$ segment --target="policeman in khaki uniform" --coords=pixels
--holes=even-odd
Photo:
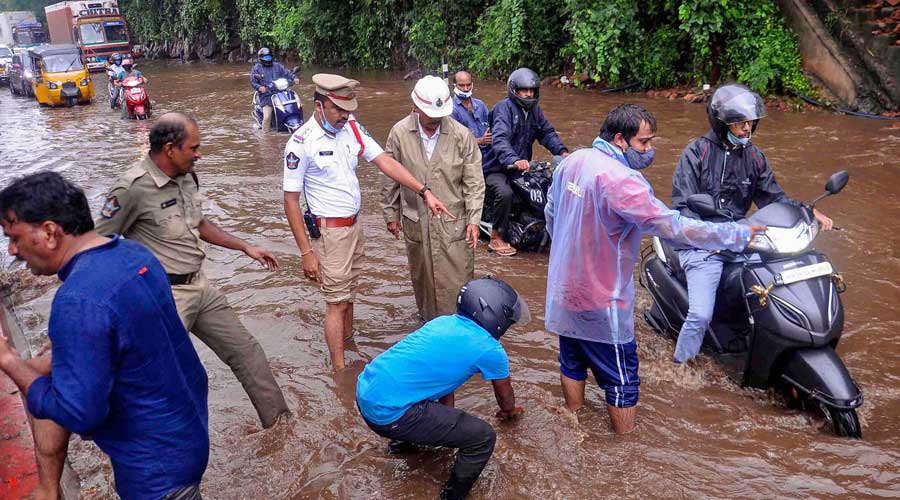
[[[150,154],[119,178],[109,193],[96,225],[97,231],[105,235],[117,233],[142,244],[152,251],[166,270],[179,314],[186,328],[211,348],[232,370],[249,396],[265,428],[274,425],[280,415],[288,413],[288,408],[261,346],[242,324],[222,293],[213,288],[200,269],[205,256],[203,242],[242,251],[271,270],[278,269],[277,259],[268,251],[251,245],[223,231],[203,216],[197,176],[194,172],[194,163],[201,158],[199,128],[194,120],[179,113],[167,113],[159,118],[150,131]]]
[[[457,308],[456,301],[460,288],[474,277],[474,249],[477,241],[485,190],[480,149],[471,131],[450,116],[453,111],[453,104],[447,84],[436,76],[426,76],[418,81],[411,95],[415,110],[393,126],[386,144],[386,153],[407,167],[416,178],[429,185],[446,204],[450,212],[461,216],[454,220],[445,217],[429,220],[426,207],[413,192],[401,189],[399,184],[388,179],[382,191],[384,216],[389,231],[399,239],[401,224],[406,243],[410,272],[419,314],[426,322],[438,316],[453,314]]]
[[[433,216],[448,216],[447,210],[428,185],[419,181],[394,159],[388,156],[351,113],[357,109],[356,89],[360,82],[337,75],[317,74],[312,77],[315,87],[314,99],[315,111],[312,117],[292,135],[285,148],[283,185],[285,212],[301,255],[304,276],[320,283],[326,303],[324,331],[334,370],[344,369],[343,341],[352,337],[353,306],[363,257],[364,235],[358,219],[361,202],[361,193],[356,171],[361,158],[373,163],[385,174],[421,197]],[[300,192],[304,193],[309,211],[305,216],[301,211]]]

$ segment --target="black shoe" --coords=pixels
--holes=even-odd
[[[392,455],[398,455],[407,454],[418,450],[415,444],[398,440],[391,440],[388,446],[388,453]]]

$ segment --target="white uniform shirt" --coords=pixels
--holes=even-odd
[[[356,171],[359,159],[360,145],[348,121],[334,137],[327,134],[313,116],[292,135],[285,148],[284,161],[283,190],[287,192],[305,192],[308,205],[314,215],[322,217],[349,217],[358,213],[361,205],[361,193]],[[371,161],[384,152],[377,142],[372,138],[362,125],[356,122],[364,146],[363,159]],[[350,120],[356,120],[351,114]]]
[[[440,126],[438,126],[434,134],[429,138],[426,133],[422,127],[420,121],[419,123],[417,119],[417,124],[420,135],[426,155],[426,159],[430,160],[438,140],[440,133]]]

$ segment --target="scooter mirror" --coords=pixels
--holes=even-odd
[[[687,204],[688,208],[702,217],[710,217],[718,214],[714,199],[711,195],[703,193],[704,194],[698,194],[690,195],[687,200]]]
[[[828,180],[826,184],[825,189],[829,194],[833,195],[839,193],[846,185],[849,179],[849,173],[845,170],[834,173]]]

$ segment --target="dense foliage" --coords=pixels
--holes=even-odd
[[[127,14],[135,37],[143,43],[194,39],[200,32],[211,33],[224,46],[253,50],[266,44],[307,62],[326,65],[397,68],[419,65],[425,70],[436,70],[444,58],[454,67],[467,67],[482,75],[500,76],[523,64],[543,74],[570,72],[609,86],[637,82],[648,88],[679,84],[739,80],[762,92],[809,91],[809,83],[802,73],[795,36],[788,30],[773,0],[529,0],[119,0]]]

